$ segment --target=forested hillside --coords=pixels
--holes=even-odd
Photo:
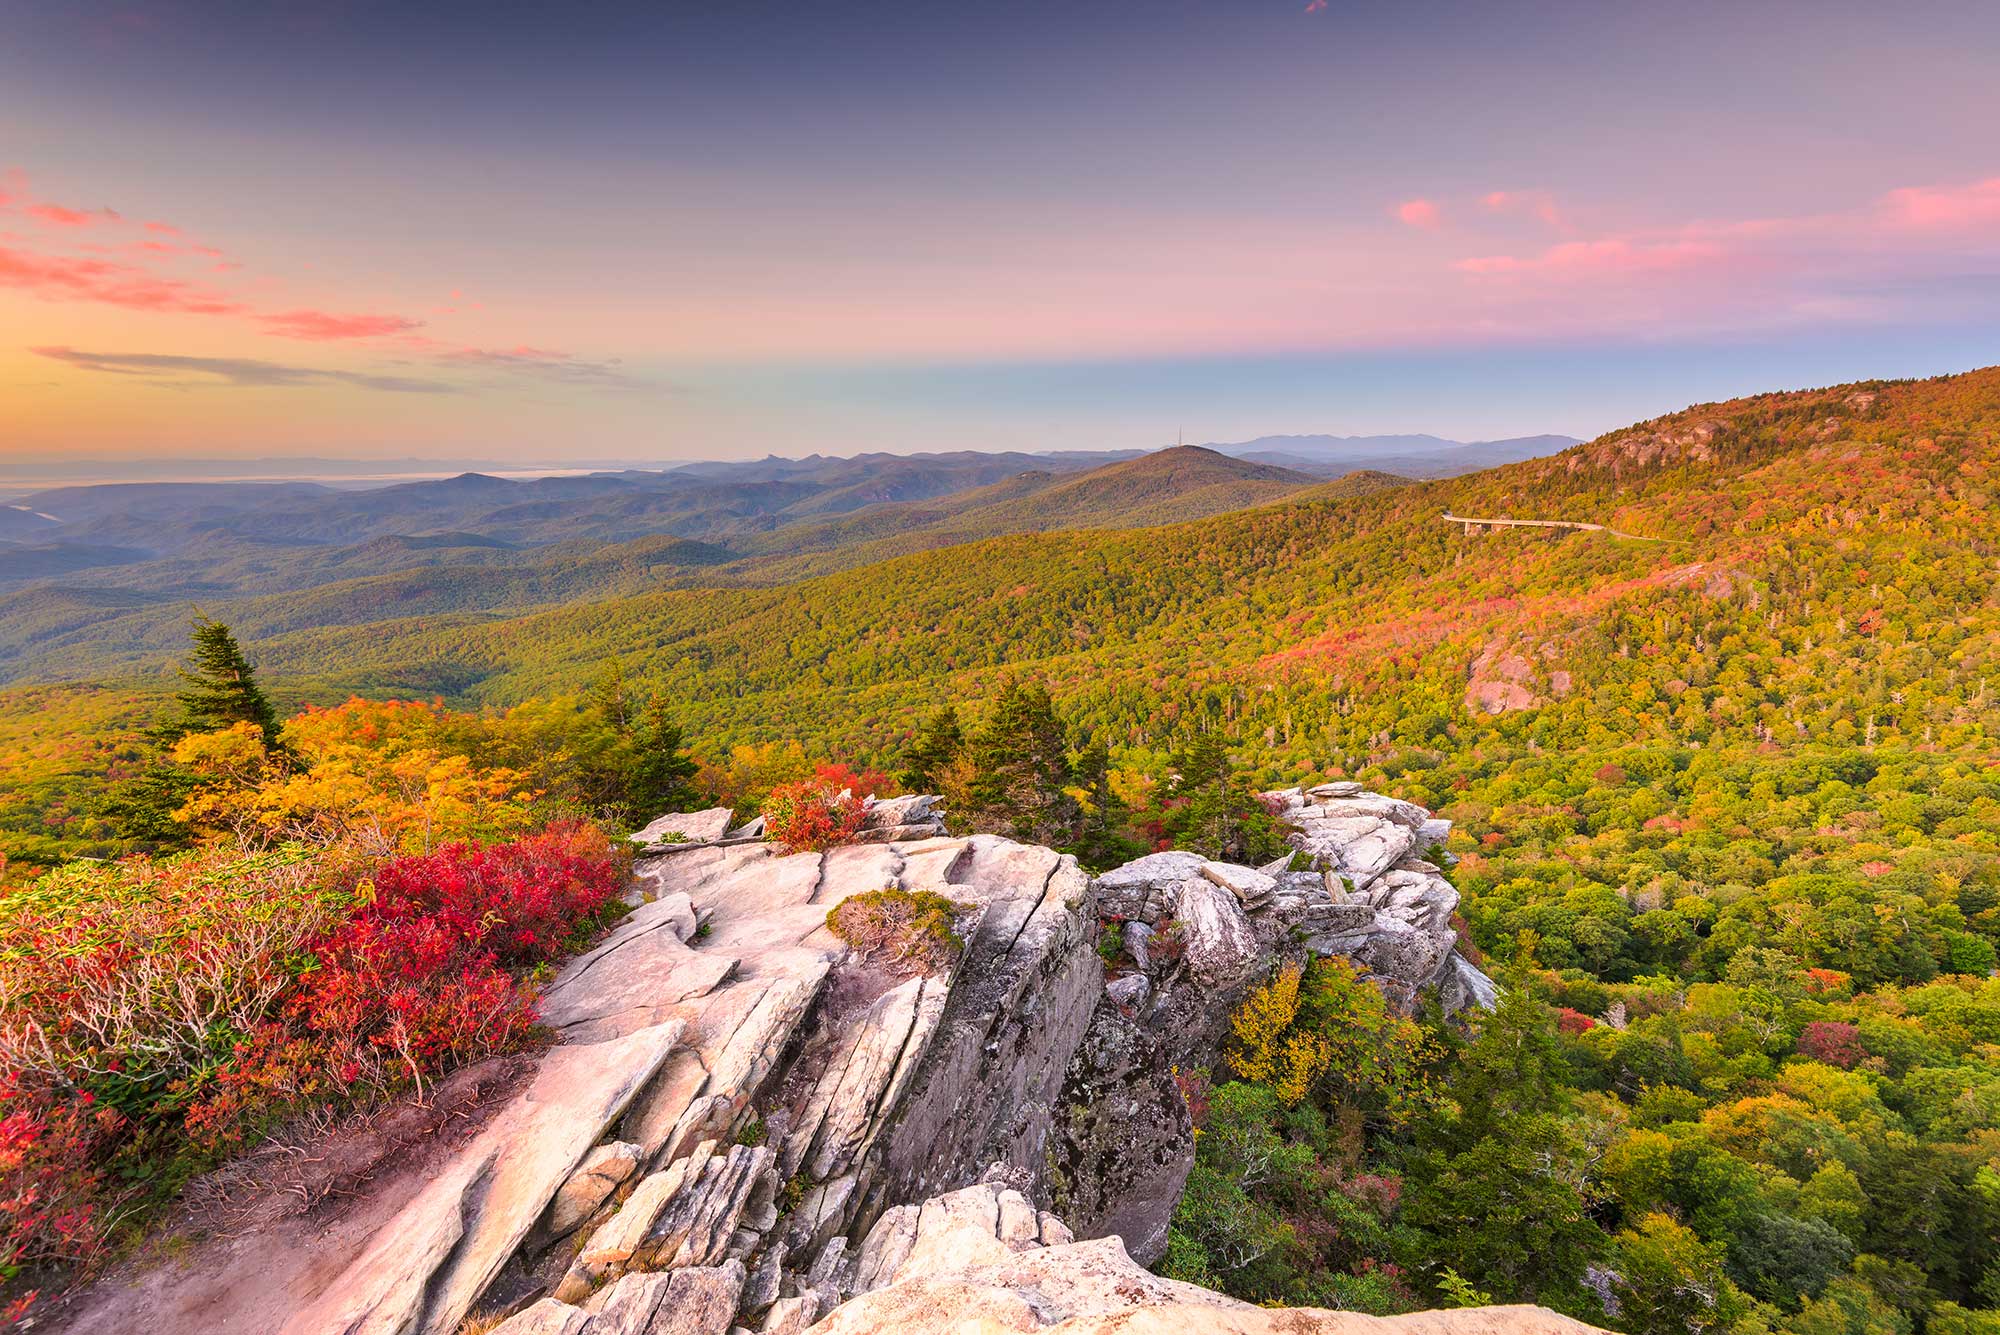
[[[910,687],[977,697],[1005,670],[1034,669],[1109,743],[1140,744],[1185,707],[1212,709],[1274,766],[1363,760],[1395,745],[1428,747],[1484,735],[1556,737],[1585,722],[1606,740],[1920,743],[1975,725],[1983,707],[1992,579],[1988,498],[2000,371],[1943,380],[1771,396],[1690,410],[1542,460],[1461,479],[1358,496],[1316,497],[1161,529],[1004,537],[943,553],[921,553],[780,588],[678,590],[561,608],[514,621],[386,621],[367,631],[301,632],[260,641],[259,652],[280,676],[437,670],[442,688],[497,703],[562,689],[613,655],[636,677],[670,690],[708,735],[732,741],[783,735],[882,749],[911,720]],[[1488,517],[1591,519],[1658,542],[1539,530],[1464,531],[1443,513]]]
[[[450,613],[503,614],[675,588],[764,586],[992,536],[1063,528],[1138,527],[1215,514],[1274,500],[1315,485],[1310,477],[1189,447],[1084,469],[1075,456],[975,455],[904,459],[774,461],[766,465],[690,466],[691,479],[672,484],[679,474],[542,479],[553,495],[522,500],[537,484],[473,477],[359,494],[247,486],[248,502],[225,487],[97,487],[50,494],[79,517],[62,530],[85,538],[10,551],[0,581],[22,586],[0,594],[0,680],[118,674],[172,655],[195,605],[262,639],[296,630]],[[168,552],[104,547],[91,536],[102,525],[137,542],[143,532]],[[1354,493],[1402,481],[1382,474],[1357,474],[1334,485]],[[931,491],[963,481],[979,482],[1023,463],[1048,464],[933,498]],[[330,535],[383,531],[358,543]],[[616,535],[651,527],[668,530],[638,537]]]

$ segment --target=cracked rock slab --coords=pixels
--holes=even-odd
[[[558,1191],[634,1095],[659,1068],[682,1035],[680,1023],[647,1028],[605,1043],[558,1046],[546,1056],[528,1088],[497,1116],[447,1170],[379,1231],[337,1281],[284,1326],[284,1335],[449,1335],[526,1237]]]
[[[776,1154],[766,1146],[722,1146],[708,1140],[691,1154],[644,1178],[616,1213],[590,1236],[555,1291],[556,1299],[577,1304],[608,1282],[634,1271],[714,1266],[726,1258],[739,1222],[759,1192],[768,1200],[776,1185],[773,1169]]]

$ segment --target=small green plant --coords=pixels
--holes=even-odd
[[[1476,1287],[1467,1279],[1449,1266],[1443,1268],[1438,1277],[1437,1286],[1446,1308],[1466,1308],[1488,1306],[1494,1302],[1491,1294]]]
[[[894,961],[911,964],[925,972],[942,972],[956,962],[966,944],[955,929],[961,906],[941,895],[929,891],[912,892],[895,886],[848,897],[828,912],[826,920],[829,931],[863,954],[887,953]]]
[[[733,1138],[733,1144],[744,1146],[758,1146],[764,1144],[768,1135],[768,1129],[762,1118],[753,1112],[741,1127],[736,1132]]]
[[[1115,965],[1124,957],[1126,948],[1124,933],[1124,922],[1117,920],[1113,920],[1105,924],[1097,945],[1097,952],[1107,965]]]

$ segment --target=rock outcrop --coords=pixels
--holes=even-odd
[[[856,1294],[811,1329],[818,1335],[956,1335],[960,1332],[1029,1332],[1057,1328],[1065,1335],[1393,1335],[1591,1335],[1595,1328],[1535,1307],[1504,1307],[1428,1313],[1385,1319],[1320,1309],[1262,1309],[1189,1284],[1163,1279],[1136,1265],[1115,1237],[1076,1242],[1059,1219],[1037,1210],[1019,1192],[982,1183],[884,1215],[862,1243]]]
[[[1119,1329],[1363,1330],[1354,1324],[1276,1326],[1256,1309],[1149,1275],[1192,1160],[1193,1130],[1172,1070],[1210,1062],[1235,1002],[1279,963],[1315,951],[1353,956],[1399,1005],[1431,987],[1452,1007],[1490,999],[1492,986],[1454,952],[1450,883],[1419,855],[1444,833],[1422,809],[1337,784],[1270,796],[1295,829],[1296,856],[1259,870],[1181,853],[1154,854],[1092,880],[1069,856],[991,835],[948,837],[935,798],[871,801],[861,841],[822,853],[785,854],[724,809],[661,818],[638,857],[632,913],[545,989],[543,1016],[560,1038],[525,1089],[334,1277],[299,1295],[286,1335],[451,1335],[471,1315],[511,1335],[721,1335],[726,1331],[961,1329],[1028,1330],[1064,1321],[1133,1320]],[[852,895],[884,889],[939,894],[956,906],[957,958],[850,948],[828,928],[828,911]],[[1556,1326],[1480,1326],[1463,1317],[1455,1331],[1568,1329]],[[1113,925],[1124,951],[1098,950]],[[913,1325],[919,1310],[960,1314]]]

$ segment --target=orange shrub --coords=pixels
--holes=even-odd
[[[821,851],[852,840],[862,827],[865,814],[862,800],[816,779],[783,785],[771,791],[763,806],[767,837],[791,851]]]

